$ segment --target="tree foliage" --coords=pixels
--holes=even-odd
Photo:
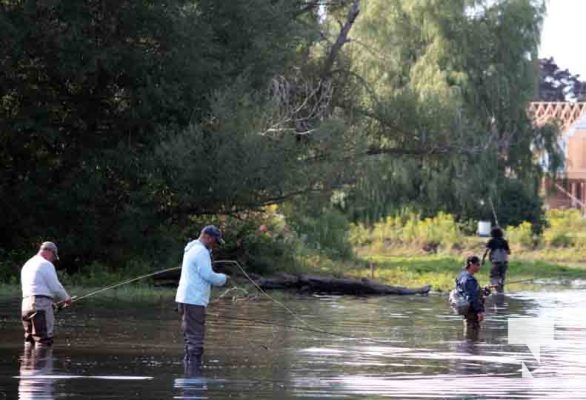
[[[218,212],[231,207],[254,207],[288,192],[288,176],[295,176],[291,162],[297,155],[293,138],[263,138],[257,133],[268,113],[261,107],[269,105],[267,92],[272,78],[285,70],[308,44],[315,29],[299,12],[303,2],[258,0],[225,2],[207,1],[136,2],[132,1],[71,1],[41,2],[25,1],[3,2],[0,20],[1,38],[0,55],[2,174],[0,194],[7,215],[0,231],[0,243],[6,248],[27,246],[49,236],[63,244],[70,256],[85,259],[125,260],[130,254],[162,251],[183,226],[175,225],[180,216],[183,221],[191,214]],[[256,200],[253,196],[269,188],[271,192]],[[273,183],[283,183],[273,190]]]
[[[533,93],[537,49],[543,6],[535,1],[375,1],[369,2],[355,28],[351,44],[352,72],[362,78],[357,84],[363,86],[361,100],[340,105],[349,112],[362,115],[360,122],[367,133],[367,153],[376,156],[365,159],[355,183],[349,187],[345,205],[355,218],[373,220],[406,206],[419,208],[431,214],[444,210],[464,219],[481,217],[490,198],[501,205],[513,200],[504,189],[510,182],[521,181],[536,198],[539,177],[544,173],[534,154],[546,153],[552,156],[552,172],[559,166],[561,159],[556,138],[557,132],[532,126],[525,110]],[[531,212],[540,214],[539,205]]]
[[[326,214],[333,227],[345,227],[339,209],[355,219],[374,220],[406,206],[432,213],[443,209],[465,219],[485,212],[479,200],[491,198],[498,204],[507,204],[506,186],[512,181],[522,185],[523,193],[535,194],[541,172],[534,154],[547,154],[554,169],[559,158],[553,131],[536,129],[530,125],[524,108],[535,91],[536,51],[543,8],[537,1],[425,0],[318,1],[310,0],[174,0],[162,2],[94,0],[41,2],[20,0],[0,3],[0,200],[6,213],[0,232],[0,249],[30,249],[43,238],[59,241],[71,269],[93,260],[121,265],[133,256],[164,263],[177,257],[178,241],[194,234],[195,224],[210,216],[256,210],[266,205],[293,200],[286,208],[300,215],[290,218],[299,230],[319,227],[316,218]],[[321,231],[314,236],[344,250],[344,234]]]
[[[561,69],[557,64],[552,57],[548,58],[543,58],[539,60],[539,77],[536,98],[535,100],[542,101],[562,102],[565,101],[586,101],[586,82],[582,81],[578,74],[573,74],[567,69]]]

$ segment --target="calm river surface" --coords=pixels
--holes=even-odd
[[[465,340],[460,318],[451,314],[445,296],[381,297],[374,298],[295,296],[285,297],[282,301],[314,329],[336,333],[332,335],[290,327],[304,325],[270,300],[242,301],[220,300],[208,309],[205,367],[201,378],[185,378],[181,364],[182,344],[177,313],[171,300],[149,306],[120,303],[81,302],[58,315],[56,344],[50,354],[26,356],[22,344],[17,299],[0,298],[0,399],[217,399],[232,398],[255,399],[325,398],[525,399],[586,399],[586,290],[571,289],[552,292],[531,292],[508,295],[498,307],[491,298],[487,304],[487,317],[479,342]],[[509,317],[532,317],[551,318],[554,322],[554,340],[540,347],[540,364],[524,344],[508,344],[507,334]],[[271,321],[274,325],[238,320],[233,317]],[[522,361],[535,378],[522,377]]]

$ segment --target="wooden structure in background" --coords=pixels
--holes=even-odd
[[[536,125],[540,126],[549,122],[557,122],[561,128],[560,137],[560,144],[565,154],[565,169],[561,180],[554,182],[545,182],[546,196],[545,201],[548,208],[576,208],[581,210],[582,214],[586,213],[586,102],[532,102],[529,107],[528,112]]]

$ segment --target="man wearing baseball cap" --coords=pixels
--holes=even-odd
[[[57,245],[52,242],[43,242],[40,246],[38,253],[27,261],[22,268],[21,272],[22,300],[22,320],[25,336],[25,342],[39,346],[51,346],[53,342],[53,334],[54,318],[53,303],[62,302],[67,305],[71,305],[71,298],[60,283],[57,276],[53,261],[59,260]]]
[[[202,361],[205,326],[205,309],[209,302],[211,286],[223,286],[228,278],[225,274],[215,273],[212,268],[210,251],[220,244],[224,244],[221,231],[215,225],[208,225],[201,230],[199,238],[188,243],[184,250],[180,279],[176,295],[176,300],[181,317],[181,324],[185,345],[184,365],[186,374],[195,375],[199,373]]]

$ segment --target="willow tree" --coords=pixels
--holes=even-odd
[[[344,204],[356,217],[375,218],[406,206],[432,213],[442,209],[463,218],[488,216],[490,200],[499,209],[510,201],[503,193],[537,199],[538,182],[544,172],[535,155],[548,153],[550,173],[560,166],[560,157],[554,130],[533,128],[525,111],[534,92],[540,29],[544,11],[544,3],[531,0],[499,1],[446,0],[373,0],[364,3],[362,12],[355,24],[348,47],[351,66],[346,72],[351,90],[360,90],[360,95],[344,96],[338,105],[365,134],[364,146],[355,150],[356,155],[367,153],[368,157],[354,157],[361,165],[354,184],[348,187]],[[537,221],[540,213],[539,203],[519,217]],[[519,222],[511,217],[505,224]]]

